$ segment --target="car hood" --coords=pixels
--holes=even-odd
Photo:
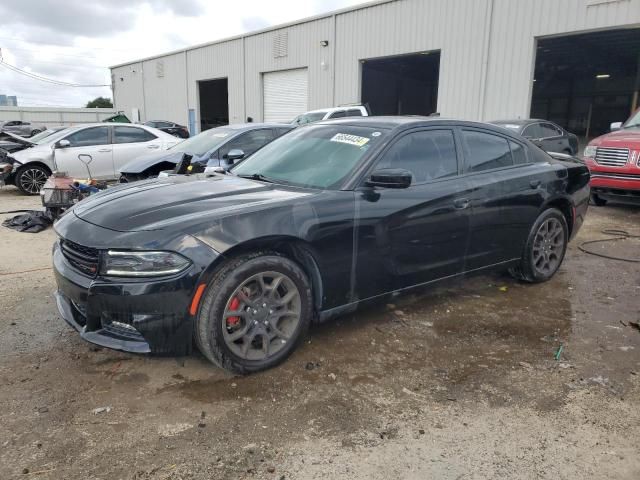
[[[602,146],[609,146],[632,147],[636,148],[640,147],[640,128],[631,128],[629,129],[623,129],[600,136],[591,141],[589,145]]]
[[[176,164],[181,160],[184,153],[170,150],[163,150],[142,155],[123,165],[120,169],[120,173],[135,174],[141,173],[147,169],[162,162],[168,162]]]
[[[35,145],[37,144],[28,139],[12,133],[7,131],[2,130],[0,126],[0,137],[7,137],[11,139],[11,140],[24,145],[31,146]]]
[[[201,224],[210,225],[216,218],[236,214],[247,209],[260,210],[273,207],[283,202],[294,202],[303,197],[311,195],[313,191],[290,188],[241,178],[230,175],[199,175],[179,175],[120,185],[84,200],[76,205],[71,211],[79,218],[95,225],[121,232],[160,230],[176,227],[186,232],[190,225]]]
[[[43,161],[51,160],[53,156],[53,151],[50,144],[39,144],[11,154],[12,157],[18,162],[23,164],[32,160]]]

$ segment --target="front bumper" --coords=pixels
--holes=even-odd
[[[591,192],[604,197],[613,198],[625,201],[640,202],[640,174],[618,173],[614,173],[607,171],[603,171],[591,170]]]
[[[194,265],[177,276],[161,279],[147,279],[143,280],[91,278],[79,272],[70,265],[56,241],[53,251],[53,265],[57,288],[55,295],[58,309],[64,320],[77,330],[82,338],[89,342],[105,347],[129,352],[180,355],[189,354],[192,348],[193,319],[188,313],[189,305],[198,280],[198,273]]]

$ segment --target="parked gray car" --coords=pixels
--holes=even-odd
[[[12,121],[6,121],[0,122],[0,132],[4,131],[26,137],[30,137],[42,132],[47,128],[44,126],[37,126],[33,125],[29,122],[25,122],[18,120]]]

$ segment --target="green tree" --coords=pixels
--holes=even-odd
[[[93,100],[88,102],[86,106],[86,108],[112,108],[113,106],[112,102],[110,98],[100,97],[98,97]]]

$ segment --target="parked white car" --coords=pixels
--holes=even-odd
[[[361,105],[351,105],[349,106],[333,107],[310,111],[297,116],[291,123],[295,125],[303,125],[329,119],[332,119],[348,117],[357,117],[368,116],[370,115],[366,107]]]
[[[93,178],[101,180],[116,180],[118,172],[123,165],[141,155],[155,151],[164,150],[183,140],[151,127],[135,124],[112,124],[98,123],[71,127],[53,134],[42,143],[10,155],[8,159],[13,161],[13,172],[5,183],[13,183],[24,193],[30,195],[38,194],[47,179],[53,171],[64,172],[75,178],[86,178],[88,174],[86,165],[78,159],[80,154],[90,155],[92,160],[89,166]]]

